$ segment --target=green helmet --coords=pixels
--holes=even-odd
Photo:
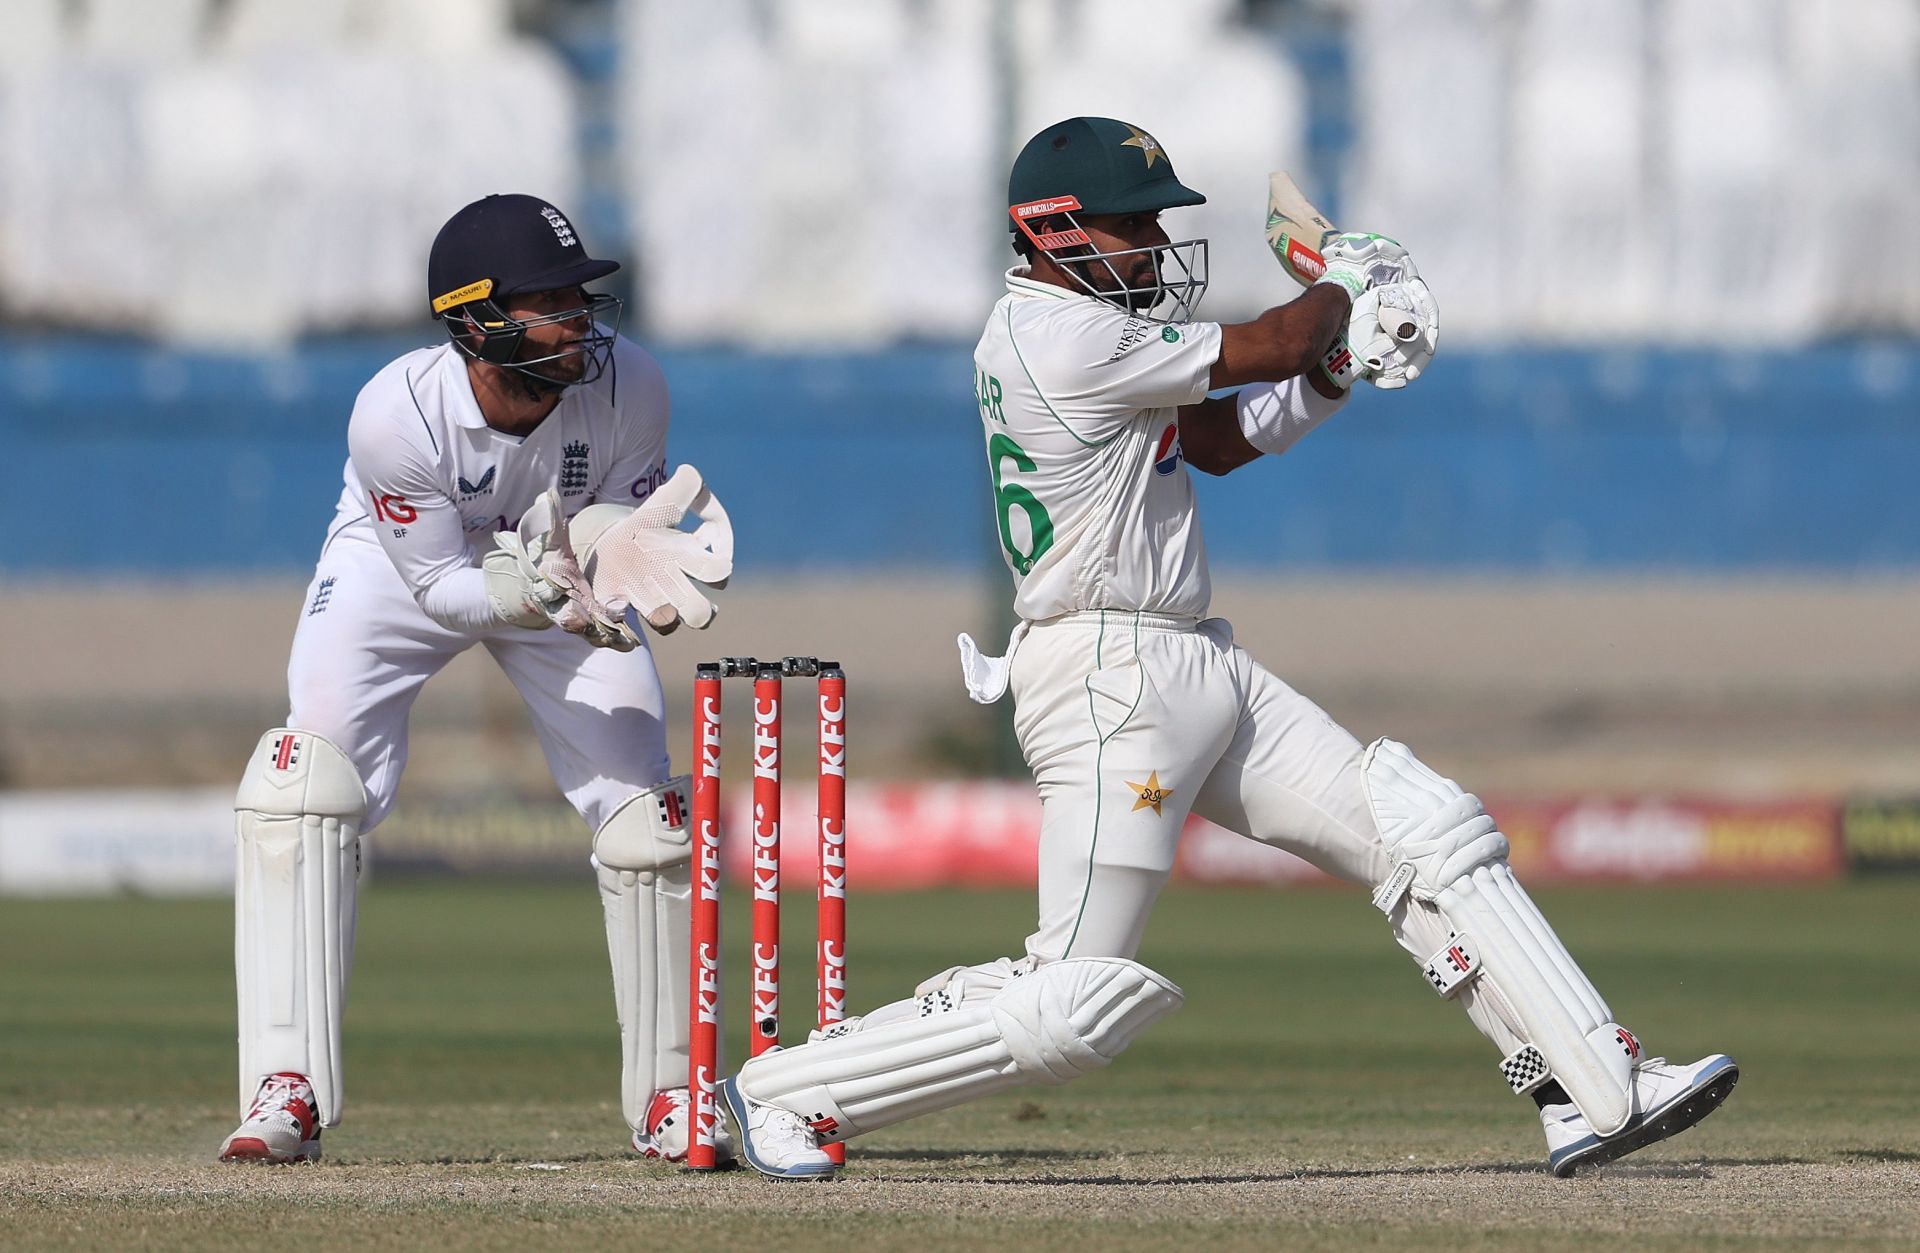
[[[1159,210],[1207,203],[1204,196],[1181,184],[1165,151],[1151,135],[1128,123],[1101,117],[1076,117],[1051,125],[1032,137],[1014,161],[1009,182],[1009,207],[1069,196],[1077,199],[1084,214],[1109,214]]]
[[[1048,126],[1028,141],[1014,161],[1009,181],[1010,227],[1090,295],[1119,305],[1137,315],[1165,321],[1190,321],[1207,284],[1207,241],[1199,238],[1155,247],[1099,252],[1076,217],[1148,212],[1207,203],[1205,197],[1180,182],[1164,149],[1149,133],[1127,123],[1101,117],[1077,117]],[[1113,260],[1152,255],[1152,285],[1130,286]],[[1040,229],[1042,223],[1064,218],[1068,229]]]

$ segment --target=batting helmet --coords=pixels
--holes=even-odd
[[[1192,318],[1206,286],[1207,241],[1198,238],[1145,249],[1098,252],[1076,217],[1151,212],[1206,203],[1206,197],[1181,183],[1166,152],[1152,135],[1128,123],[1102,117],[1076,117],[1051,125],[1032,137],[1014,160],[1008,193],[1010,228],[1093,295],[1159,320],[1180,321]],[[1153,254],[1155,282],[1151,287],[1129,287],[1111,261],[1145,252]],[[1098,285],[1091,280],[1090,268],[1103,265],[1112,285]],[[1065,219],[1065,230],[1048,226],[1058,219]],[[1178,268],[1169,280],[1168,268]]]
[[[532,195],[489,195],[462,208],[440,229],[429,254],[428,293],[432,314],[447,325],[453,344],[470,357],[550,383],[587,383],[600,376],[610,355],[622,306],[612,295],[590,294],[580,307],[535,318],[514,319],[505,312],[503,299],[517,294],[579,287],[619,270],[619,263],[589,257],[568,218],[549,203]],[[586,316],[591,330],[560,352],[529,358],[520,356],[529,328],[577,319]],[[538,367],[577,353],[586,357],[581,378],[553,379]]]

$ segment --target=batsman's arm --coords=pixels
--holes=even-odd
[[[1337,283],[1319,282],[1310,287],[1294,301],[1269,309],[1251,322],[1221,325],[1221,351],[1209,374],[1209,388],[1217,389],[1259,382],[1277,382],[1317,370],[1329,347],[1346,325],[1352,301],[1346,289]]]
[[[1179,409],[1180,438],[1183,455],[1192,469],[1211,475],[1223,475],[1258,458],[1261,454],[1248,441],[1236,422],[1234,396],[1210,398]]]
[[[1211,398],[1180,410],[1181,445],[1189,466],[1204,473],[1221,476],[1264,455],[1281,455],[1340,408],[1349,394],[1328,382],[1320,371],[1279,382],[1249,385],[1231,396]]]

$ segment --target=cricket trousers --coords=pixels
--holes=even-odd
[[[1010,679],[1017,735],[1044,807],[1039,854],[1038,928],[1027,942],[1028,953],[1042,960],[1092,956],[1132,958],[1140,946],[1153,903],[1173,868],[1180,831],[1191,811],[1237,833],[1284,849],[1341,879],[1373,886],[1386,878],[1391,867],[1370,814],[1361,768],[1363,748],[1351,734],[1233,643],[1229,622],[1109,610],[1072,613],[1033,624],[1013,657]]]
[[[457,655],[478,643],[486,648],[520,693],[554,779],[594,832],[624,801],[667,778],[671,769],[663,718],[663,693],[653,658],[644,643],[629,654],[590,646],[583,638],[554,628],[539,632],[507,626],[480,632],[452,631],[425,616],[378,545],[336,539],[322,556],[304,602],[289,661],[290,725],[322,735],[347,753],[368,792],[369,810],[362,830],[372,829],[389,811],[406,761],[408,715],[422,686]]]

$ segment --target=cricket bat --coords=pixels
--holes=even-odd
[[[1328,236],[1340,233],[1338,229],[1305,197],[1289,173],[1283,171],[1270,173],[1267,242],[1285,270],[1304,287],[1313,283],[1325,273],[1325,263],[1320,248]],[[1409,311],[1383,307],[1381,311],[1384,319],[1400,318],[1399,322],[1390,322],[1388,328],[1400,342],[1412,342],[1421,332],[1419,321]]]

